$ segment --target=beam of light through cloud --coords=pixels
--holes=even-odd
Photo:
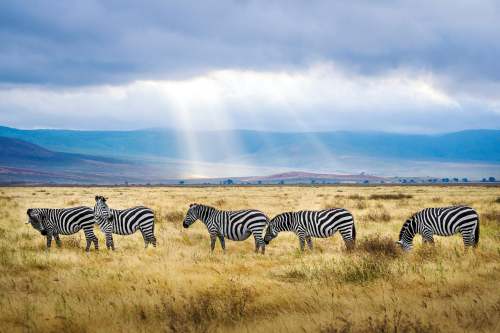
[[[29,87],[23,86],[1,87],[0,92],[0,122],[7,125],[22,127],[72,128],[83,129],[123,129],[153,127],[169,127],[191,130],[249,129],[287,131],[362,130],[393,131],[436,132],[459,130],[466,128],[490,128],[500,123],[499,98],[484,100],[463,94],[454,95],[440,85],[441,80],[430,73],[399,70],[377,76],[366,76],[350,72],[330,63],[322,63],[301,70],[289,71],[264,72],[237,70],[222,70],[209,72],[205,75],[183,80],[155,81],[138,81],[123,85],[64,88]]]

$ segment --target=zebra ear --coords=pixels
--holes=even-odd
[[[189,208],[190,206],[190,208],[196,205],[196,203],[191,203],[193,204],[190,204]]]
[[[99,200],[99,196],[96,195],[95,197],[95,201],[98,201]]]
[[[27,209],[27,215],[30,215],[32,211],[31,207],[30,209]]]

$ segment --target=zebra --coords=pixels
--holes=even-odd
[[[308,211],[308,210],[293,212],[285,212],[277,215],[270,221],[264,239],[267,245],[273,239],[278,236],[278,233],[282,231],[292,231],[299,237],[300,250],[304,252],[304,246],[306,241],[310,250],[314,249],[311,237],[324,238],[331,237],[338,229],[344,241],[348,250],[353,249],[355,244],[356,232],[353,215],[348,210],[341,208],[332,208],[318,211]]]
[[[94,219],[92,207],[74,207],[72,208],[57,209],[41,208],[31,208],[27,210],[28,220],[27,224],[29,224],[47,238],[47,248],[51,247],[52,238],[54,238],[57,246],[61,247],[61,241],[58,235],[69,235],[74,234],[83,229],[86,240],[86,251],[90,252],[90,247],[93,241],[96,250],[98,250],[98,240],[93,231]]]
[[[216,240],[218,238],[225,253],[225,238],[236,241],[241,241],[246,240],[252,234],[255,241],[255,252],[258,253],[260,249],[262,254],[265,254],[264,230],[268,224],[268,217],[262,212],[258,210],[252,209],[233,211],[227,211],[219,210],[213,207],[195,203],[190,205],[182,226],[187,228],[199,219],[206,225],[211,239],[211,251],[214,251]]]
[[[450,236],[457,233],[461,233],[465,247],[471,246],[476,247],[479,241],[479,217],[477,213],[473,208],[466,206],[450,206],[452,207],[426,208],[416,213],[405,222],[402,227],[399,235],[399,239],[396,243],[400,245],[405,251],[411,250],[413,238],[417,233],[421,234],[424,242],[434,244],[433,235],[444,236]]]
[[[106,198],[102,196],[96,196],[95,199],[96,202],[93,213],[94,213],[95,222],[105,234],[106,240],[106,245],[108,249],[115,250],[112,234],[127,235],[131,235],[140,229],[145,243],[145,249],[151,243],[155,248],[157,244],[156,238],[154,235],[154,224],[155,218],[154,211],[151,209],[143,206],[139,206],[122,210],[110,209],[106,202]]]

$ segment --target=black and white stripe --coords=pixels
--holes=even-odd
[[[451,206],[453,207],[431,208],[427,208],[418,212],[405,222],[400,232],[398,244],[400,244],[404,250],[411,250],[413,238],[416,234],[420,234],[425,242],[434,243],[433,235],[444,236],[450,236],[460,232],[465,246],[477,246],[479,239],[479,217],[477,213],[473,208],[466,206]]]
[[[69,235],[74,234],[83,229],[86,240],[86,251],[90,250],[91,243],[94,242],[95,249],[98,250],[98,240],[93,231],[94,217],[93,210],[89,207],[74,207],[72,208],[57,209],[41,208],[36,208],[28,209],[27,212],[29,219],[28,223],[30,224],[43,235],[47,237],[47,248],[51,247],[52,238],[54,238],[58,247],[62,246],[59,235]]]
[[[211,241],[211,249],[213,252],[217,237],[221,244],[222,249],[225,250],[225,238],[236,241],[242,241],[253,235],[255,242],[255,253],[260,251],[265,254],[264,231],[268,223],[268,219],[266,215],[260,211],[254,209],[234,211],[226,211],[218,210],[212,207],[200,204],[191,204],[183,223],[184,228],[187,228],[197,220],[201,220],[206,226],[210,235]]]
[[[94,210],[95,221],[105,234],[107,248],[115,249],[112,234],[125,235],[130,235],[134,233],[139,229],[141,231],[144,241],[146,249],[150,243],[156,248],[156,239],[154,235],[154,224],[155,218],[153,209],[141,206],[120,210],[110,209],[106,203],[106,198],[99,196],[95,197],[96,203]]]
[[[269,226],[266,231],[265,240],[266,244],[276,237],[280,231],[292,231],[298,236],[301,250],[302,252],[306,241],[311,250],[313,246],[311,237],[322,238],[326,238],[331,236],[338,230],[342,237],[348,249],[354,248],[356,233],[353,216],[348,210],[341,208],[333,208],[317,211],[308,211],[286,212],[278,215],[269,222]]]

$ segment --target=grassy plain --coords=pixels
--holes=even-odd
[[[30,331],[103,332],[147,331],[188,332],[192,331],[251,332],[500,332],[500,187],[459,186],[437,187],[367,187],[331,186],[324,187],[100,188],[0,188],[0,332]],[[209,236],[200,221],[186,231],[181,225],[188,203],[207,203],[223,209],[259,208],[270,216],[289,210],[346,207],[353,213],[357,226],[357,250],[347,253],[339,234],[329,239],[314,239],[314,252],[298,253],[298,239],[292,234],[281,234],[267,247],[265,256],[253,254],[253,239],[242,242],[226,241],[227,253],[223,255],[218,243],[214,254],[209,252]],[[96,229],[102,250],[84,253],[84,233],[62,237],[63,247],[46,251],[44,238],[27,224],[26,211],[30,207],[66,207],[80,205],[93,206],[95,194],[107,195],[110,207],[121,208],[142,204],[156,210],[158,247],[144,249],[140,233],[126,237],[115,235],[116,252],[105,250],[103,234]],[[413,212],[425,207],[453,205],[465,203],[476,208],[481,217],[481,236],[478,250],[465,252],[460,237],[437,238],[435,247],[422,245],[418,236],[413,252],[404,255],[393,245],[403,221]]]

